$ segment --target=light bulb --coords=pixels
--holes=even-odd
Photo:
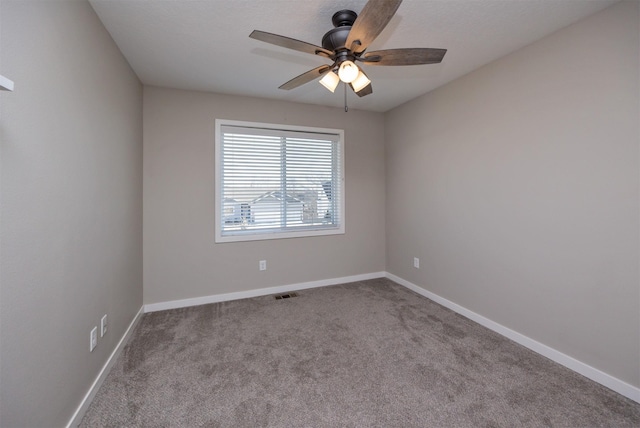
[[[351,61],[346,60],[340,65],[338,73],[340,80],[346,83],[351,83],[357,78],[360,71],[358,67]]]
[[[340,81],[339,77],[333,71],[329,71],[319,82],[320,83],[325,87],[332,92],[334,92]]]
[[[370,79],[361,71],[359,71],[359,73],[357,77],[351,84],[353,88],[353,89],[356,93],[360,91],[365,88],[365,87],[371,83]]]

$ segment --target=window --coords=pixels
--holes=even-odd
[[[216,242],[225,242],[339,234],[344,232],[343,130],[312,128],[221,120],[216,120],[215,166],[216,164]]]

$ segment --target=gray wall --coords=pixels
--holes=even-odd
[[[388,112],[385,116],[387,197],[387,271],[635,386],[640,386],[639,187],[639,15],[637,2],[624,2],[564,29],[433,92]],[[421,258],[420,270],[412,268],[413,256]]]
[[[385,225],[384,143],[383,114],[340,109],[196,92],[144,87],[144,302],[152,303],[232,292],[382,271],[385,267],[384,229]],[[215,118],[345,129],[346,235],[215,244],[214,239],[214,125]],[[258,260],[267,260],[267,271],[258,271]]]
[[[142,304],[142,87],[87,2],[39,1],[2,1],[1,72],[15,81],[15,93],[0,93],[1,204],[0,375],[0,427],[52,427],[66,424]],[[89,332],[106,312],[109,317],[109,330],[93,353],[89,353]]]

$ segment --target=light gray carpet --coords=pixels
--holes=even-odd
[[[606,427],[640,426],[640,405],[625,398],[457,314],[384,278],[298,292],[298,297],[280,300],[270,296],[146,314],[86,413],[81,427],[408,427],[515,427],[519,426]]]

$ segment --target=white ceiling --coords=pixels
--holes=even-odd
[[[323,58],[253,40],[247,36],[256,28],[321,46],[322,35],[332,28],[331,17],[337,10],[350,9],[359,14],[367,0],[89,0],[99,17],[142,82],[148,85],[258,97],[338,107],[344,104],[343,90],[339,88],[332,94],[315,81],[289,91],[277,89],[281,84],[308,70],[328,62]],[[383,112],[434,89],[612,4],[618,0],[404,0],[393,19],[368,50],[408,47],[428,47],[449,49],[441,64],[387,67],[363,66],[373,83],[374,93],[360,99],[350,91],[347,99],[350,108]]]

